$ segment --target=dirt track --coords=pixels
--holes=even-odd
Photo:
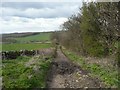
[[[58,50],[57,52],[57,56],[53,62],[52,61],[52,65],[48,76],[47,85],[48,88],[98,88],[103,87],[101,88],[105,87],[103,83],[102,85],[102,82],[96,78],[92,78],[88,75],[87,71],[82,70],[81,67],[74,64],[60,51],[62,50]]]

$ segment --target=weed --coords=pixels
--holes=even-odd
[[[117,87],[119,82],[118,77],[118,71],[113,69],[108,69],[110,68],[103,67],[100,65],[93,63],[95,64],[87,64],[84,59],[84,58],[79,56],[72,52],[65,50],[63,50],[64,52],[67,56],[67,57],[71,58],[69,59],[79,64],[83,69],[88,70],[92,73],[90,74],[93,78],[93,76],[97,76],[101,78],[100,79],[104,81],[106,85],[110,86],[111,88],[111,86],[115,87],[113,86]]]

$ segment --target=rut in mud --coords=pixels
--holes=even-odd
[[[103,83],[99,80],[96,78],[92,78],[88,75],[87,71],[83,70],[82,69],[81,67],[76,65],[69,60],[61,51],[62,50],[57,50],[57,56],[53,62],[52,63],[51,69],[50,69],[47,81],[47,87],[50,88],[93,88],[93,87],[97,88],[101,87],[105,87]]]

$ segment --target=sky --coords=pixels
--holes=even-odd
[[[59,2],[61,1],[53,2],[55,1],[47,2],[48,1],[44,2],[28,2],[28,0],[25,3],[25,0],[21,0],[20,2],[15,2],[15,0],[8,2],[2,2],[2,4],[0,6],[0,32],[2,33],[6,33],[23,32],[40,32],[55,31],[60,29],[60,25],[61,25],[66,21],[69,19],[67,18],[74,14],[78,13],[79,9],[82,5],[82,3],[81,1],[73,2],[75,1],[65,2]]]

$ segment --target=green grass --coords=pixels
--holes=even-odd
[[[31,43],[27,44],[25,43],[21,44],[16,43],[12,44],[2,44],[2,51],[6,51],[15,50],[25,50],[23,49],[30,50],[34,50],[44,48],[50,48],[51,46],[51,44],[43,44]]]
[[[35,58],[35,62],[37,62],[29,65],[31,66],[26,67],[26,63],[30,61],[32,59],[29,57],[19,57],[19,58],[12,60],[4,60],[2,65],[3,67],[2,71],[3,73],[2,72],[3,80],[3,87],[8,88],[42,88],[46,87],[46,79],[47,73],[49,69],[52,58],[50,57],[49,56],[49,60],[43,60],[43,58],[41,57]],[[39,68],[37,72],[36,70],[35,72],[34,67],[38,67]]]
[[[96,76],[100,78],[100,79],[104,81],[105,84],[109,87],[113,86],[111,87],[117,87],[119,82],[118,79],[118,71],[113,69],[111,69],[107,67],[101,67],[100,65],[93,63],[95,64],[86,64],[86,63],[83,57],[81,57],[72,52],[65,50],[63,50],[65,54],[66,54],[69,59],[70,57],[70,61],[71,59],[72,61],[77,63],[85,70],[87,70],[91,72],[90,74],[92,77],[96,77]]]
[[[46,41],[50,41],[50,37],[51,33],[40,33],[40,34],[28,36],[24,37],[15,38],[13,39],[17,40],[18,43],[22,43],[31,42],[35,42]]]
[[[3,82],[3,86],[7,88],[13,88],[17,87],[18,84],[17,84],[19,80],[19,76],[24,73],[25,69],[24,63],[28,61],[30,58],[28,57],[23,57],[25,58],[21,57],[23,58],[18,58],[14,60],[4,60],[2,64],[3,68],[2,69]],[[24,85],[26,84],[25,83],[23,83],[23,86],[28,87]]]

